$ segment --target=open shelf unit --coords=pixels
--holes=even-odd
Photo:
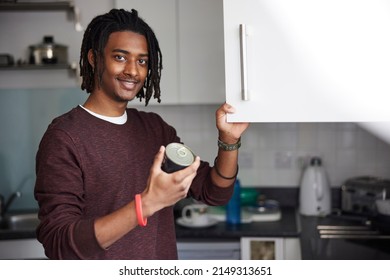
[[[29,12],[36,11],[66,11],[72,14],[74,19],[75,29],[80,32],[83,31],[83,27],[81,26],[80,19],[80,14],[79,9],[75,6],[73,1],[69,1],[47,2],[18,2],[0,2],[0,12],[11,12],[13,11],[18,12],[25,11]]]

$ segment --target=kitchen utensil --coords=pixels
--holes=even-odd
[[[197,222],[188,221],[182,217],[181,217],[176,220],[177,224],[178,224],[184,227],[195,228],[201,228],[210,227],[217,224],[219,222],[217,219],[210,217],[208,217],[207,221],[206,221],[202,223],[195,223]]]
[[[182,210],[182,215],[181,220],[185,223],[191,225],[199,226],[203,226],[209,224],[209,217],[207,214],[207,210],[208,206],[204,204],[192,204],[185,206]]]
[[[51,64],[68,64],[68,47],[63,45],[55,44],[53,36],[44,36],[42,43],[35,45],[29,46],[29,56],[30,54],[29,60],[30,64],[40,65]]]
[[[331,192],[326,173],[321,160],[319,157],[313,157],[310,162],[309,166],[305,169],[302,177],[300,189],[300,201],[299,210],[302,215],[313,216],[323,216],[329,214],[331,211]]]

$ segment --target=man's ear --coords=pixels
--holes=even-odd
[[[91,48],[88,52],[88,61],[92,68],[94,69],[94,65],[96,64],[94,64],[95,58],[94,53],[92,49]]]

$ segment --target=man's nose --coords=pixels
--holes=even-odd
[[[138,74],[138,69],[136,61],[128,61],[126,64],[124,71],[126,75],[127,74],[133,76],[137,76]]]

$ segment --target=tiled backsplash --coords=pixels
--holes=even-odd
[[[243,186],[284,187],[298,187],[302,171],[302,164],[311,156],[320,156],[329,175],[331,186],[338,186],[347,178],[359,175],[390,177],[390,146],[354,124],[349,123],[252,123],[242,138],[242,146],[240,150],[240,170],[239,177]],[[87,95],[77,89],[46,89],[44,90],[0,90],[0,97],[0,193],[6,196],[19,188],[23,188],[24,196],[15,206],[35,206],[33,195],[33,186],[35,178],[35,154],[41,137],[52,119],[84,101]],[[217,131],[214,118],[217,105],[195,105],[163,106],[149,105],[148,107],[136,106],[141,110],[158,112],[167,122],[175,127],[183,142],[193,149],[202,159],[213,162],[217,151]]]
[[[374,136],[354,123],[252,123],[242,138],[242,146],[240,150],[240,171],[239,176],[243,186],[295,187],[299,186],[302,169],[311,156],[320,156],[326,169],[332,186],[340,186],[348,177],[366,175],[390,178],[390,146]],[[147,110],[158,112],[170,123],[175,126],[183,141],[204,159],[212,162],[216,154],[217,131],[215,125],[214,116],[217,106],[210,105],[206,106],[150,106]]]

